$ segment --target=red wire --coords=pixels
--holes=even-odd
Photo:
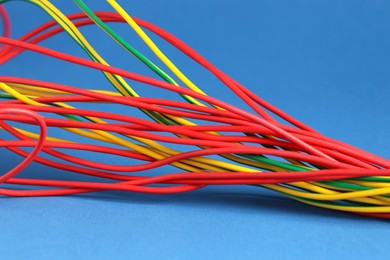
[[[334,159],[316,149],[285,131],[274,124],[247,112],[226,103],[207,96],[202,95],[190,90],[168,84],[164,82],[141,75],[120,69],[108,66],[71,55],[66,54],[42,47],[19,41],[2,37],[0,37],[0,42],[3,43],[24,48],[36,52],[70,62],[84,66],[118,75],[127,78],[138,81],[139,82],[177,92],[191,96],[201,100],[210,100],[214,104],[218,106],[234,112],[238,114],[262,125],[277,133],[287,140],[297,144],[305,150],[306,152],[311,153],[330,160],[334,160]]]
[[[170,38],[175,39],[175,37],[166,32],[163,31],[163,30],[156,27],[141,20],[137,19],[141,26],[144,26],[148,28],[148,29],[152,29],[153,32],[157,32],[160,36],[164,37],[164,35],[168,35],[170,37],[165,37],[165,40],[166,39],[175,45],[175,41]],[[52,21],[38,28],[31,33],[20,39],[26,40],[30,38],[35,34],[37,34],[50,27],[55,26],[55,22]],[[96,13],[104,20],[108,17],[114,21],[115,19],[118,21],[122,21],[123,23],[123,20],[119,15],[111,13],[101,12]],[[61,28],[57,28],[56,30],[49,34],[45,35],[37,41],[34,41],[34,43],[38,42],[54,34],[55,33],[61,32],[62,30]],[[85,14],[81,13],[82,14],[78,14],[69,16],[70,19],[74,19],[87,18]],[[77,27],[78,26],[85,25],[92,23],[92,21],[88,19],[89,20],[83,21],[78,21]],[[270,110],[275,113],[280,115],[280,113],[279,113],[273,109]],[[181,46],[185,46],[185,44],[181,42]],[[158,31],[161,31],[165,33],[158,33]],[[292,121],[285,118],[283,119],[285,119],[291,122]],[[194,51],[187,46],[190,50],[194,52]],[[176,39],[179,43],[181,41],[177,39]],[[268,104],[269,106],[268,102],[263,104]],[[255,95],[251,96],[255,97]]]
[[[0,184],[4,182],[8,179],[13,177],[29,165],[37,156],[42,149],[46,138],[47,130],[45,122],[41,116],[35,112],[29,110],[14,108],[0,108],[0,114],[12,114],[15,121],[18,121],[20,115],[23,115],[32,118],[37,124],[39,126],[40,132],[39,138],[35,145],[35,147],[32,151],[23,161],[6,173],[2,174],[0,177]]]
[[[73,95],[66,95],[38,98],[33,100],[46,104],[58,102],[74,102],[113,103],[181,117],[202,120],[213,125],[190,126],[162,125],[134,117],[92,110],[70,109],[52,106],[31,106],[17,100],[4,101],[0,103],[0,126],[20,140],[10,141],[0,139],[0,146],[25,157],[19,165],[0,177],[0,183],[4,183],[45,187],[50,189],[25,190],[0,189],[0,194],[10,196],[47,196],[73,194],[106,190],[119,190],[163,194],[190,191],[209,185],[242,184],[275,184],[302,181],[318,181],[375,176],[390,176],[390,161],[354,147],[326,137],[263,100],[218,69],[178,38],[160,28],[140,19],[135,18],[137,23],[165,40],[194,60],[213,74],[257,113],[260,117],[213,98],[151,78],[38,46],[37,43],[63,31],[54,21],[48,22],[25,35],[18,40],[10,39],[10,22],[5,9],[0,5],[0,15],[4,23],[4,37],[0,37],[0,41],[4,46],[0,50],[0,64],[4,63],[26,50],[33,51],[59,59],[114,74],[149,85],[189,96],[225,110],[154,98],[143,98],[111,96],[90,91],[63,85],[13,77],[0,76],[0,82],[30,85],[66,92]],[[297,160],[328,169],[303,172],[248,173],[242,172],[200,172],[169,174],[155,177],[133,176],[126,173],[143,171],[198,157],[218,154],[258,154],[275,156]],[[206,147],[206,149],[189,151],[158,160],[134,151],[89,144],[45,141],[46,137],[47,127],[69,128],[107,131],[117,134],[135,136],[168,143]],[[60,169],[117,181],[113,183],[26,179],[13,177],[33,161]],[[56,150],[56,149],[81,150],[110,154],[144,162],[137,165],[114,165],[86,160]],[[4,120],[36,125],[41,129],[38,141],[31,140],[4,122]],[[94,117],[109,120],[111,123],[96,123],[44,117],[36,113],[68,114],[84,117]],[[67,16],[78,27],[94,23],[85,14],[81,13]],[[208,131],[261,134],[273,136],[277,139],[268,139],[255,136],[229,135],[211,135]],[[125,22],[118,14],[106,12],[95,12],[105,22]],[[39,151],[63,160],[63,163],[38,156]],[[293,125],[294,127],[278,123],[268,112],[276,115]],[[378,213],[358,213],[362,215],[389,218],[390,214]],[[271,145],[283,150],[257,147],[247,144]],[[30,154],[19,147],[35,147]],[[187,138],[163,135],[158,132],[170,133]]]
[[[284,112],[258,97],[249,90],[229,77],[210,63],[194,50],[172,34],[156,26],[138,18],[134,18],[137,23],[142,27],[148,29],[161,37],[203,66],[207,69],[214,73],[214,75],[218,75],[221,80],[228,78],[231,81],[242,91],[249,97],[259,104],[273,113],[279,116],[299,128],[318,133],[315,130],[293,118]],[[52,27],[57,25],[54,21],[50,21],[27,34],[18,40],[24,41],[28,41],[31,43],[35,44],[45,39],[63,31],[60,27],[54,29],[30,41],[29,40],[40,33]],[[119,14],[108,12],[95,12],[96,15],[105,22],[125,22]],[[78,21],[75,22],[75,26],[83,26],[95,23],[84,13],[80,13],[67,16],[71,20],[76,20],[86,18],[86,20]],[[266,119],[275,122],[277,122],[260,108],[254,108],[258,113]],[[24,49],[19,49],[14,55],[20,53]],[[228,84],[227,86],[235,89],[234,85]],[[247,100],[249,99],[245,98],[243,99]]]
[[[9,17],[7,12],[4,6],[0,6],[0,17],[2,18],[3,26],[3,36],[6,37],[10,37],[11,31],[11,26]],[[6,46],[1,46],[0,49],[0,56],[3,56],[3,52],[6,52]],[[1,65],[1,60],[0,63]]]

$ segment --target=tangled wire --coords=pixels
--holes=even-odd
[[[8,186],[0,189],[0,194],[6,196],[52,196],[112,190],[161,194],[191,191],[210,185],[244,184],[264,187],[284,194],[298,201],[320,207],[377,217],[390,218],[390,161],[323,135],[268,103],[214,66],[190,47],[168,32],[146,21],[132,17],[113,0],[107,0],[116,12],[93,12],[80,0],[73,0],[84,12],[70,15],[65,15],[47,0],[25,0],[38,6],[48,14],[53,20],[40,26],[16,40],[11,38],[10,20],[2,4],[10,1],[0,0],[0,13],[3,23],[3,35],[0,39],[0,65],[5,63],[27,50],[102,72],[110,87],[106,90],[94,90],[25,78],[0,75],[0,132],[11,134],[15,139],[0,138],[0,146],[24,158],[21,163],[0,177],[0,183]],[[144,29],[160,37],[209,71],[250,108],[250,112],[207,95],[186,76],[158,47],[149,37]],[[133,55],[145,66],[155,73],[156,79],[111,66],[105,60],[92,46],[78,28],[95,24],[115,40],[118,45]],[[74,173],[97,177],[100,181],[80,181],[16,177],[22,170],[33,161],[40,164]],[[112,23],[127,23],[169,70],[164,71],[125,40],[107,24]],[[90,59],[80,58],[40,46],[39,43],[64,31],[89,55]],[[141,83],[146,87],[159,89],[167,92],[177,93],[181,99],[142,97],[129,85],[128,80]],[[81,158],[73,154],[76,150],[116,156],[124,165],[114,165]],[[167,165],[175,167],[181,172],[152,176],[143,173]],[[62,129],[67,132],[66,137],[49,135],[51,129]],[[143,111],[144,116],[136,116],[128,111]],[[87,104],[94,104],[93,109],[82,108]]]

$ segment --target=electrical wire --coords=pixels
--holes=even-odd
[[[24,158],[21,163],[0,177],[0,184],[5,183],[7,187],[0,188],[0,194],[6,196],[54,196],[113,190],[159,194],[186,192],[212,185],[248,184],[270,189],[310,205],[375,217],[390,218],[390,161],[323,135],[262,99],[220,70],[175,36],[148,22],[131,16],[114,0],[107,0],[115,12],[94,12],[81,0],[73,0],[83,13],[65,15],[48,0],[24,0],[41,8],[52,19],[16,40],[11,38],[11,22],[3,4],[10,0],[0,0],[0,14],[3,25],[3,34],[0,38],[0,64],[6,63],[27,50],[101,72],[107,81],[107,89],[99,90],[4,75],[0,76],[0,128],[17,140],[0,139],[0,146]],[[208,95],[177,66],[148,35],[147,31],[156,35],[196,62],[214,76],[247,105],[248,111]],[[92,25],[97,26],[123,48],[155,74],[155,78],[112,66],[101,56],[78,28]],[[74,181],[70,179],[59,180],[55,178],[42,179],[17,177],[17,174],[33,162],[68,172],[97,177],[99,181]],[[40,46],[39,43],[60,33],[65,33],[88,55],[89,59],[81,58]],[[140,39],[151,49],[155,57],[146,57],[108,25],[115,22],[128,24]],[[126,80],[139,83],[144,87],[177,94],[180,99],[157,98],[141,96]],[[91,153],[114,156],[125,164],[119,165],[79,157],[75,152]],[[147,172],[168,166],[180,169],[177,173],[152,176]],[[93,104],[93,109],[88,109],[82,105]],[[144,117],[133,112],[143,111]],[[161,60],[163,67],[156,65]],[[39,133],[34,130],[38,125]]]

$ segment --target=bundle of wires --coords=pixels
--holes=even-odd
[[[10,22],[3,4],[10,1],[0,0],[0,13],[3,23],[3,34],[0,38],[0,63],[3,64],[27,50],[102,72],[108,84],[107,90],[96,90],[24,78],[0,75],[0,125],[2,132],[12,135],[15,139],[0,138],[0,146],[24,158],[18,166],[0,176],[0,194],[6,196],[50,196],[114,190],[162,194],[191,191],[210,185],[246,184],[262,187],[282,193],[298,201],[320,207],[377,217],[390,218],[390,161],[323,135],[268,103],[214,66],[190,47],[168,32],[146,21],[132,17],[114,0],[106,0],[113,8],[113,12],[93,12],[80,0],[73,0],[83,12],[66,16],[47,0],[27,0],[23,1],[37,5],[51,17],[51,21],[14,40],[10,36]],[[239,98],[248,105],[248,111],[208,95],[192,82],[159,48],[149,37],[144,28],[170,44],[209,71]],[[79,31],[79,27],[96,24],[115,41],[118,47],[124,48],[155,74],[154,78],[110,66]],[[37,163],[72,173],[77,173],[93,179],[85,181],[53,178],[27,178],[16,175],[33,161]],[[109,23],[127,23],[165,66],[165,71],[150,60],[112,29]],[[91,59],[81,58],[40,46],[40,42],[62,32],[67,33]],[[145,87],[158,89],[179,99],[142,97],[129,85],[128,81],[142,83]],[[73,153],[82,151],[97,153],[115,157],[126,165],[114,165],[81,158]],[[146,174],[148,170],[159,168],[168,165],[178,168],[174,173],[155,175]],[[62,129],[68,134],[59,136],[51,135],[50,129]],[[135,116],[129,109],[141,110],[145,116]]]

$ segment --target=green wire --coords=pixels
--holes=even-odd
[[[92,10],[88,8],[82,0],[74,0],[79,7],[99,26],[109,35],[120,45],[132,54],[165,81],[171,84],[177,84],[171,77],[151,61],[126,41],[106,24],[100,18],[94,14]],[[180,94],[183,98],[189,102],[189,103],[194,104],[190,97],[186,96],[187,95]]]
[[[93,61],[98,62],[97,58],[92,54],[81,40],[77,35],[73,36],[65,29],[70,29],[68,30],[73,31],[66,23],[62,18],[55,15],[56,18],[61,21],[66,25],[66,28],[62,25],[61,24],[57,22],[57,23],[71,38],[75,40],[78,45],[82,48]],[[168,123],[167,120],[153,111],[148,111],[141,109],[145,114],[149,116],[155,120],[156,118],[161,121],[167,123]],[[118,76],[114,74],[110,75],[113,76],[117,83],[121,85],[130,96],[133,96],[129,90],[118,80]],[[108,75],[104,72],[103,74],[107,79],[114,87],[117,91],[123,95],[115,85],[108,79]],[[44,10],[50,17],[51,15]],[[47,5],[44,6],[48,7],[50,9]]]

